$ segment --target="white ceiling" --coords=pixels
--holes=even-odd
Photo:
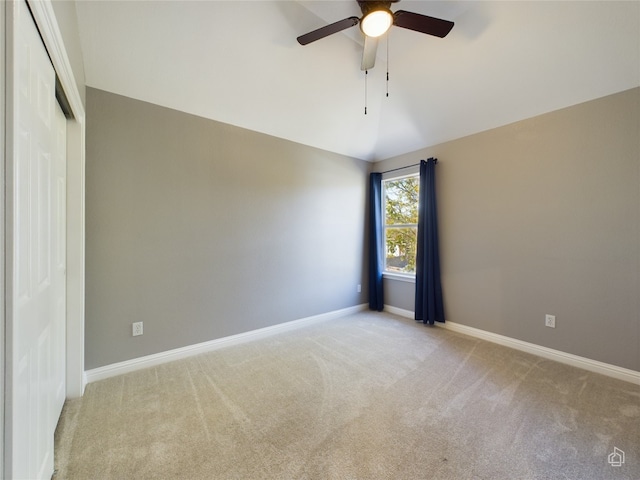
[[[87,85],[372,162],[593,99],[640,85],[640,1],[634,1],[440,2],[403,0],[391,7],[452,20],[456,23],[448,37],[441,39],[392,26],[389,43],[389,97],[385,98],[386,42],[381,41],[376,66],[368,75],[368,114],[364,116],[365,86],[360,66],[363,38],[357,26],[303,47],[296,42],[297,36],[349,16],[361,16],[356,1],[77,1],[77,10]]]

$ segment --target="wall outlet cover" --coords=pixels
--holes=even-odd
[[[132,336],[138,336],[143,334],[143,322],[134,322],[132,325]]]
[[[552,328],[555,328],[555,322],[556,318],[555,315],[551,315],[547,314],[546,316],[545,314],[545,326]]]

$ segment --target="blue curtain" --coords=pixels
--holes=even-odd
[[[384,240],[382,206],[382,173],[370,173],[370,202],[369,206],[370,216],[370,225],[369,266],[369,306],[371,310],[382,311],[384,307],[383,294],[383,281],[382,274],[384,267]]]
[[[426,161],[422,160],[420,164],[420,179],[418,225],[418,238],[416,266],[415,320],[433,325],[435,321],[441,322],[445,321],[440,272],[437,217],[435,182],[435,167],[438,159],[431,158]]]

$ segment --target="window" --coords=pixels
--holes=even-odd
[[[383,180],[383,199],[385,246],[385,272],[398,274],[415,275],[416,262],[419,182],[419,175],[413,175]]]

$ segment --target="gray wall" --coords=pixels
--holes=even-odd
[[[626,368],[640,371],[640,88],[628,91],[383,161],[375,165],[375,171],[384,171],[434,156],[438,158],[437,178],[442,274],[447,320]],[[387,280],[386,304],[413,311],[413,284]],[[556,315],[556,329],[544,327],[544,317],[547,313]]]
[[[87,87],[86,246],[86,369],[92,368],[365,303],[364,264],[366,184],[371,164]],[[144,321],[144,336],[131,337],[131,322]],[[363,284],[363,293],[356,293],[357,284]]]
[[[78,87],[82,103],[86,107],[84,64],[80,41],[75,3],[75,0],[53,0],[52,5],[70,63],[76,83]]]

